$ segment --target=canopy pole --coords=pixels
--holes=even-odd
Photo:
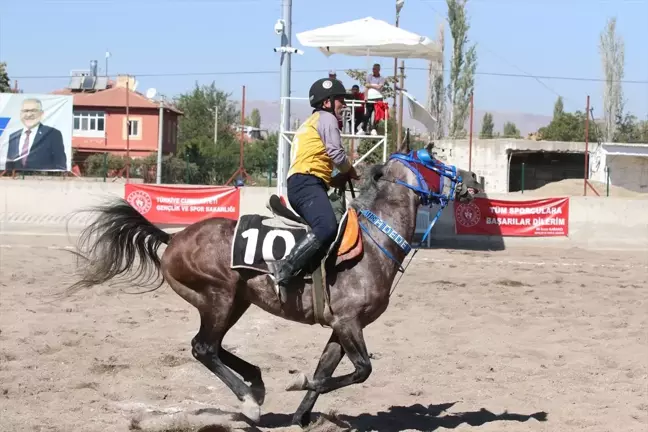
[[[396,151],[401,148],[402,140],[403,113],[403,95],[402,91],[404,87],[404,70],[405,68],[403,59],[401,60],[400,73],[400,83],[399,85],[400,89],[399,94],[398,113],[397,130]],[[396,96],[393,97],[396,98]]]

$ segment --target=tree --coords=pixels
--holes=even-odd
[[[437,41],[441,50],[441,59],[435,62],[430,61],[428,80],[428,109],[430,113],[436,120],[435,128],[432,134],[432,139],[437,140],[443,138],[444,134],[446,112],[445,111],[444,69],[444,25],[442,22],[439,26]]]
[[[479,137],[481,139],[492,139],[494,131],[494,125],[493,118],[492,114],[488,112],[484,114],[482,122],[481,131]]]
[[[614,138],[614,142],[631,143],[648,143],[648,121],[638,121],[635,115],[627,114],[623,118],[619,118],[616,124],[616,130]]]
[[[504,123],[502,136],[505,138],[519,138],[521,137],[519,129],[518,129],[514,123],[509,121],[509,122]]]
[[[6,93],[11,92],[10,81],[7,71],[7,64],[4,62],[0,62],[0,92],[2,92]]]
[[[260,111],[256,108],[254,108],[251,112],[249,117],[245,119],[248,126],[256,127],[254,128],[260,128],[261,124],[261,118]]]
[[[603,139],[607,142],[613,142],[618,121],[623,118],[623,98],[621,81],[624,75],[624,43],[622,39],[616,35],[616,18],[614,17],[608,20],[606,28],[600,34],[599,52],[601,56],[602,66],[605,77],[604,87],[603,116]]]
[[[465,8],[467,0],[447,0],[448,10],[448,19],[453,42],[453,52],[450,67],[450,82],[447,89],[451,109],[449,135],[453,138],[465,136],[465,125],[469,109],[470,97],[474,88],[474,79],[477,62],[476,45],[472,45],[466,51],[466,45],[468,41],[467,34],[470,27],[467,20]]]
[[[179,121],[178,139],[179,149],[179,157],[183,158],[188,163],[195,163],[198,167],[198,171],[194,178],[190,178],[190,183],[209,184],[221,184],[228,180],[237,168],[239,161],[239,144],[232,132],[231,125],[238,124],[240,113],[233,102],[228,100],[230,95],[216,88],[214,82],[210,85],[197,86],[191,91],[176,97],[176,105],[184,114]],[[214,109],[218,106],[219,125],[218,144],[214,144]]]
[[[572,142],[583,142],[585,139],[585,125],[586,113],[577,110],[575,113],[563,113],[552,120],[549,125],[543,127],[538,130],[539,139],[546,140]],[[597,141],[599,138],[596,127],[589,127],[588,138],[590,142]]]
[[[553,116],[554,119],[558,118],[560,115],[564,114],[564,106],[562,96],[559,96],[555,103],[554,107]]]

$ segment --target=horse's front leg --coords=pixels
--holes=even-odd
[[[331,377],[344,355],[344,351],[338,339],[337,335],[333,332],[322,354],[314,375],[314,379],[319,379]],[[292,419],[292,423],[303,427],[307,425],[311,422],[311,412],[320,394],[312,390],[307,392]]]
[[[338,377],[315,377],[310,381],[304,374],[300,374],[297,379],[285,389],[291,391],[304,390],[308,390],[323,394],[354,384],[362,383],[370,376],[372,369],[371,363],[364,339],[362,327],[357,321],[336,324],[333,329],[339,340],[339,342],[347,356],[355,368],[354,372]]]

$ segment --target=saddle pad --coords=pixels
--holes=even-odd
[[[271,273],[275,263],[288,255],[294,246],[307,232],[305,228],[300,228],[293,225],[288,225],[277,218],[251,214],[241,216],[236,226],[232,243],[231,264],[231,269],[248,269],[266,273]]]

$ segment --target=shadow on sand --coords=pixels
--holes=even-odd
[[[405,430],[427,431],[433,431],[440,428],[453,429],[463,424],[474,426],[480,426],[487,423],[504,421],[523,422],[533,419],[542,422],[547,421],[547,413],[541,412],[530,414],[519,414],[505,412],[501,414],[495,414],[483,408],[478,411],[455,413],[444,413],[457,402],[426,406],[419,404],[408,406],[392,406],[386,411],[382,411],[375,414],[364,413],[357,416],[339,415],[335,416],[319,414],[313,414],[313,422],[317,421],[320,416],[324,416],[329,421],[339,426],[343,430],[352,429],[362,431],[393,432]],[[272,429],[289,426],[291,419],[291,415],[270,413],[262,416],[259,427]],[[259,431],[256,427],[245,429],[249,432]]]

